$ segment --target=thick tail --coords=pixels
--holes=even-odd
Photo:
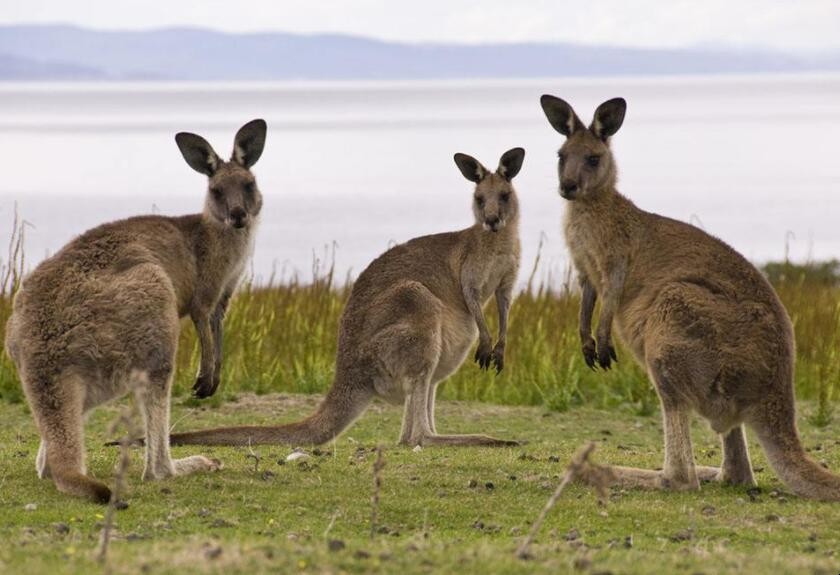
[[[840,501],[840,476],[833,474],[810,458],[802,447],[796,426],[792,394],[786,406],[783,402],[771,402],[751,425],[756,433],[773,469],[793,493],[803,497],[827,501]]]
[[[313,414],[302,421],[278,426],[249,426],[218,428],[207,430],[172,434],[170,438],[170,445],[211,445],[240,446],[266,444],[305,445],[318,445],[334,439],[356,419],[365,409],[372,399],[372,392],[367,386],[355,388],[340,385],[336,382]]]

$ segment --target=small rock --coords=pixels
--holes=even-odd
[[[38,508],[37,504],[33,503],[29,503],[25,505],[24,506],[24,510],[27,511],[34,511]]]
[[[286,462],[303,461],[311,457],[307,453],[300,451],[294,451],[286,457]]]
[[[417,453],[422,451],[423,449],[421,445],[417,445],[411,450],[416,453]]]
[[[205,558],[209,560],[213,560],[218,558],[222,553],[222,547],[217,545],[207,547],[204,552]]]
[[[694,537],[694,533],[693,529],[689,528],[678,531],[669,537],[672,542],[679,542],[692,540]]]
[[[70,530],[70,526],[65,523],[54,523],[52,526],[56,533],[61,534],[65,534],[69,532]]]
[[[770,522],[777,522],[781,521],[781,517],[779,515],[775,514],[769,514],[765,516],[765,521]]]
[[[716,510],[715,506],[707,505],[702,508],[701,513],[705,516],[712,516],[716,514]]]
[[[206,517],[210,515],[212,513],[206,508],[201,508],[196,514],[200,517]]]
[[[575,528],[570,529],[564,536],[565,541],[572,541],[576,540],[580,538],[580,532]]]
[[[119,500],[114,503],[114,508],[118,510],[124,510],[129,508],[129,503],[123,500]]]
[[[623,546],[628,549],[633,547],[633,539],[632,535],[629,535],[624,538],[624,542]]]
[[[328,541],[328,547],[329,551],[333,552],[337,552],[345,549],[346,545],[343,540],[336,539],[332,539]]]

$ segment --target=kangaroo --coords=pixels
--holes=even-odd
[[[483,435],[438,435],[435,426],[435,396],[437,386],[461,365],[477,336],[479,343],[474,359],[482,369],[503,370],[508,315],[520,258],[518,201],[511,181],[521,169],[525,150],[516,147],[504,154],[494,174],[469,155],[456,154],[454,160],[464,176],[475,184],[473,200],[474,225],[464,230],[420,237],[394,247],[375,259],[357,278],[340,321],[335,379],[331,388],[314,414],[300,422],[270,427],[232,427],[173,434],[170,438],[173,445],[321,444],[336,437],[360,415],[375,396],[405,406],[399,444],[410,445],[517,445],[516,441],[506,441]],[[494,293],[499,311],[499,335],[494,347],[481,309]]]
[[[211,395],[218,385],[223,314],[249,256],[262,200],[250,168],[262,154],[266,130],[265,121],[255,119],[237,132],[232,160],[224,163],[201,136],[180,132],[175,139],[188,165],[210,178],[203,214],[178,217],[142,216],[105,224],[81,235],[35,269],[17,292],[6,331],[6,349],[16,366],[41,439],[35,467],[40,478],[51,477],[60,491],[106,504],[112,497],[108,486],[86,475],[83,439],[83,417],[92,408],[133,391],[144,418],[146,451],[143,478],[148,480],[218,469],[221,463],[199,455],[172,460],[169,447],[169,397],[179,333],[179,316],[191,315],[201,342],[201,367],[195,389],[198,396]]]
[[[791,322],[778,296],[760,272],[730,246],[691,225],[639,209],[616,190],[617,170],[609,140],[623,124],[627,103],[619,97],[600,104],[588,129],[566,101],[545,94],[540,103],[552,127],[567,138],[558,153],[559,193],[567,201],[565,235],[581,284],[580,336],[585,364],[609,369],[616,355],[610,336],[614,318],[622,340],[649,375],[659,395],[664,421],[665,457],[662,471],[616,467],[619,485],[680,490],[698,490],[700,480],[715,480],[737,485],[755,485],[743,424],[753,429],[775,472],[797,495],[824,500],[840,500],[840,479],[806,456],[797,431],[793,383],[794,341]],[[723,456],[722,468],[695,466],[689,428],[692,410],[701,414],[721,437]],[[595,339],[591,334],[591,322],[597,297],[602,300]]]

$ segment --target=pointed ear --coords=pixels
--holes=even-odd
[[[263,151],[265,142],[267,127],[266,122],[261,119],[256,119],[249,122],[240,128],[235,137],[234,148],[232,155],[231,160],[248,169],[255,164],[260,157]]]
[[[480,162],[467,154],[459,153],[454,154],[454,160],[457,166],[465,178],[476,183],[479,182],[487,176],[488,172]]]
[[[176,143],[188,165],[198,172],[211,176],[215,173],[221,163],[220,159],[211,146],[205,139],[198,135],[186,132],[182,132],[175,135]]]
[[[579,119],[570,105],[562,99],[549,95],[543,95],[540,100],[541,105],[544,112],[549,121],[555,130],[567,137],[571,136],[576,131],[585,127]]]
[[[507,151],[502,156],[496,173],[503,177],[510,182],[520,171],[525,155],[525,149],[518,147]]]
[[[596,109],[590,129],[596,136],[603,140],[606,140],[617,132],[622,125],[624,120],[626,109],[626,101],[622,98],[614,98],[603,103]]]

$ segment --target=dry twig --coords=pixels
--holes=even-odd
[[[543,524],[547,515],[556,503],[566,486],[577,478],[583,478],[596,489],[600,502],[605,503],[608,492],[608,488],[614,479],[614,474],[611,468],[594,464],[588,460],[595,449],[595,443],[589,442],[576,453],[567,467],[564,476],[554,492],[548,500],[534,523],[528,535],[516,551],[517,558],[524,559],[530,557],[528,550]]]

